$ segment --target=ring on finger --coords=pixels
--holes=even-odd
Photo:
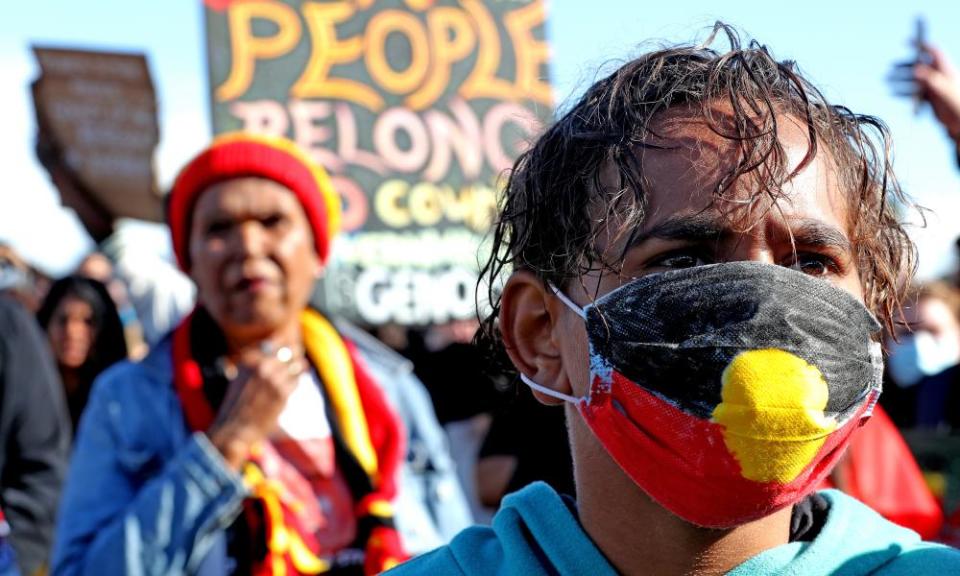
[[[281,362],[287,363],[291,361],[294,357],[293,351],[290,347],[284,346],[279,348],[276,352],[276,358]]]
[[[303,362],[298,360],[299,361],[288,362],[287,367],[288,373],[292,376],[296,376],[303,372],[304,369]]]

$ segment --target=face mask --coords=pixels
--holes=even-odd
[[[938,374],[960,362],[960,340],[954,335],[943,338],[938,338],[928,331],[919,331],[903,337],[900,342],[895,342],[891,344],[887,362],[890,376],[897,385],[903,388],[911,387],[919,383],[926,377]]]
[[[590,390],[583,399],[560,394],[521,375],[522,380],[540,392],[573,403],[592,432],[620,467],[655,501],[687,521],[706,527],[731,527],[759,518],[798,501],[815,488],[838,460],[853,431],[868,418],[880,392],[883,368],[879,344],[870,339],[881,327],[867,309],[851,295],[823,281],[783,267],[748,261],[698,267],[646,276],[618,288],[582,309],[555,289],[565,303],[584,318],[590,346]]]

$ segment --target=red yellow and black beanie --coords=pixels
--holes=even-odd
[[[167,219],[171,234],[174,253],[181,269],[187,270],[189,265],[189,252],[188,243],[193,209],[198,198],[206,189],[222,181],[245,177],[261,177],[277,182],[292,191],[301,203],[312,229],[317,253],[322,263],[327,261],[332,241],[339,229],[341,215],[339,198],[325,170],[311,160],[292,142],[284,138],[239,132],[233,132],[216,137],[211,145],[187,164],[178,175],[169,197]]]

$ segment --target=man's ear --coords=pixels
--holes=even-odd
[[[557,300],[539,278],[527,271],[520,270],[513,273],[502,290],[499,317],[499,326],[506,351],[517,370],[538,384],[568,395],[572,395],[570,383],[562,364],[561,346],[555,335],[562,333],[558,325],[563,309],[562,304],[557,307]],[[543,404],[561,404],[562,400],[532,390],[535,397]]]

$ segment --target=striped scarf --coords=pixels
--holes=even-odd
[[[332,409],[331,413],[346,449],[367,476],[365,482],[352,482],[350,487],[355,499],[354,512],[359,523],[358,546],[365,551],[364,570],[365,574],[376,574],[406,559],[393,524],[393,508],[391,503],[396,493],[395,476],[403,455],[403,437],[400,424],[367,371],[354,346],[340,337],[335,328],[320,314],[310,309],[302,313],[301,323],[307,356],[317,371]],[[296,516],[282,496],[285,488],[280,480],[265,475],[260,460],[260,452],[255,446],[242,472],[244,481],[262,513],[266,539],[266,557],[253,566],[253,573],[258,575],[283,576],[290,574],[320,574],[331,570],[330,560],[324,557],[312,534],[300,530]],[[175,384],[188,426],[195,431],[207,430],[214,421],[217,406],[212,405],[205,390],[202,366],[193,356],[196,310],[175,331],[173,337],[173,355]]]

